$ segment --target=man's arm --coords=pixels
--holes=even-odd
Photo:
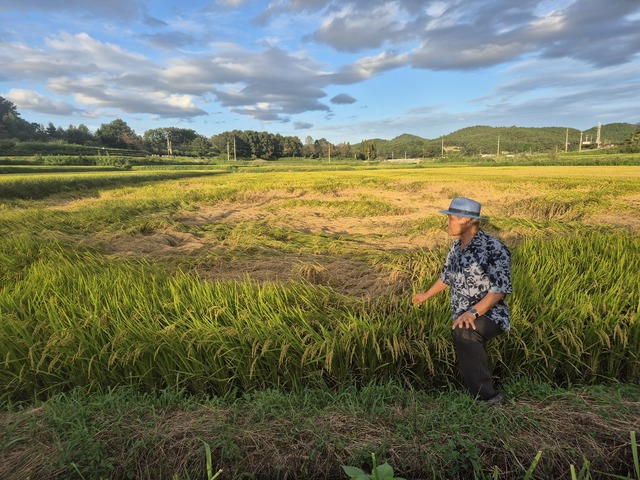
[[[438,279],[429,289],[427,292],[415,294],[412,298],[412,302],[414,306],[419,306],[428,299],[446,289],[449,286],[440,279]]]

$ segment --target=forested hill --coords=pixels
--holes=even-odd
[[[603,144],[613,143],[614,144],[621,144],[629,140],[633,134],[638,132],[640,128],[640,125],[636,125],[627,123],[612,123],[602,126],[601,135]],[[584,135],[588,135],[595,139],[597,134],[597,126],[590,129],[585,131],[584,130]]]
[[[352,146],[362,151],[374,148],[377,155],[392,158],[432,156],[440,156],[443,145],[446,150],[454,148],[465,154],[491,154],[497,152],[499,140],[501,153],[536,152],[542,152],[555,149],[564,150],[567,131],[567,127],[543,127],[539,128],[514,126],[508,127],[474,126],[461,129],[437,139],[426,139],[413,135],[403,134],[391,140],[367,140],[361,144]],[[601,140],[603,144],[622,144],[629,142],[634,133],[638,132],[640,126],[628,123],[603,124],[601,131]],[[568,132],[569,150],[577,150],[580,140],[580,131],[569,127]],[[583,142],[590,140],[595,144],[597,132],[597,126],[583,132],[582,137]]]
[[[444,137],[445,146],[456,146],[468,154],[496,153],[498,148],[498,140],[500,144],[500,152],[537,152],[558,148],[564,149],[567,132],[567,127],[551,127],[531,128],[511,126],[507,127],[473,126],[456,131]],[[569,128],[569,144],[575,149],[580,141],[580,130]]]

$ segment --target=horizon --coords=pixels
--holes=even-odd
[[[598,125],[591,126],[583,130],[576,129],[572,127],[558,125],[539,127],[541,126],[533,126],[525,127],[517,125],[502,126],[498,126],[483,124],[485,125],[477,125],[463,126],[453,131],[444,134],[438,137],[430,138],[424,137],[408,132],[401,133],[389,138],[376,137],[368,138],[364,138],[359,141],[353,142],[345,142],[351,144],[358,144],[365,141],[386,141],[390,142],[402,136],[410,136],[419,138],[425,141],[432,141],[452,135],[462,130],[484,127],[488,128],[497,129],[519,128],[526,129],[537,129],[554,128],[574,130],[582,132],[597,129]],[[611,125],[622,124],[634,125],[640,128],[640,122],[635,123],[625,122],[613,122],[606,124],[600,124],[603,128]],[[215,133],[212,135],[203,135],[204,136],[209,139],[218,134],[231,131],[230,130]],[[253,131],[266,132],[270,134],[275,134],[280,132],[273,132],[267,129]],[[145,132],[137,132],[134,127],[134,132],[142,138]],[[19,110],[18,113],[22,119],[29,121],[29,118],[25,118]],[[291,135],[296,136],[304,143],[305,138],[297,135]],[[335,142],[325,139],[331,143],[337,145],[342,142]],[[64,125],[57,125],[54,123],[55,126],[65,129]],[[45,129],[49,122],[41,124]],[[166,125],[165,127],[170,128],[175,127],[172,125]],[[202,135],[199,131],[194,130],[198,135]],[[95,129],[91,129],[91,133],[95,134]],[[313,140],[321,139],[325,137],[318,137]],[[187,127],[176,127],[179,128],[189,128]],[[155,128],[164,128],[162,127],[152,127]],[[243,129],[234,129],[242,131]],[[250,129],[244,129],[245,130],[250,131]]]
[[[640,88],[640,3],[624,0],[603,3],[592,0],[547,0],[515,5],[507,0],[420,3],[413,0],[336,1],[278,0],[267,5],[251,0],[193,1],[186,5],[172,1],[119,0],[105,4],[97,1],[27,0],[20,2],[0,1],[0,95],[15,104],[25,121],[62,126],[85,124],[91,130],[120,117],[139,135],[151,129],[171,126],[192,129],[206,137],[233,130],[265,131],[286,136],[324,138],[335,144],[378,138],[389,141],[405,133],[432,140],[472,126],[539,128],[563,126],[582,131],[610,123],[640,124],[640,100],[632,93]]]

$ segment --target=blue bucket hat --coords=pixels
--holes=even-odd
[[[454,215],[460,217],[470,218],[482,220],[488,220],[488,217],[484,217],[480,216],[481,204],[473,200],[463,197],[456,197],[451,202],[448,210],[441,210],[438,212],[449,215]]]

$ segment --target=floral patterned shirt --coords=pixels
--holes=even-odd
[[[460,251],[460,240],[456,241],[451,248],[441,271],[440,279],[450,287],[450,301],[454,320],[472,307],[489,293],[512,293],[510,252],[504,244],[494,237],[479,230],[466,247]],[[494,307],[485,313],[486,317],[493,321],[503,330],[510,330],[510,315],[509,308],[502,298]]]

